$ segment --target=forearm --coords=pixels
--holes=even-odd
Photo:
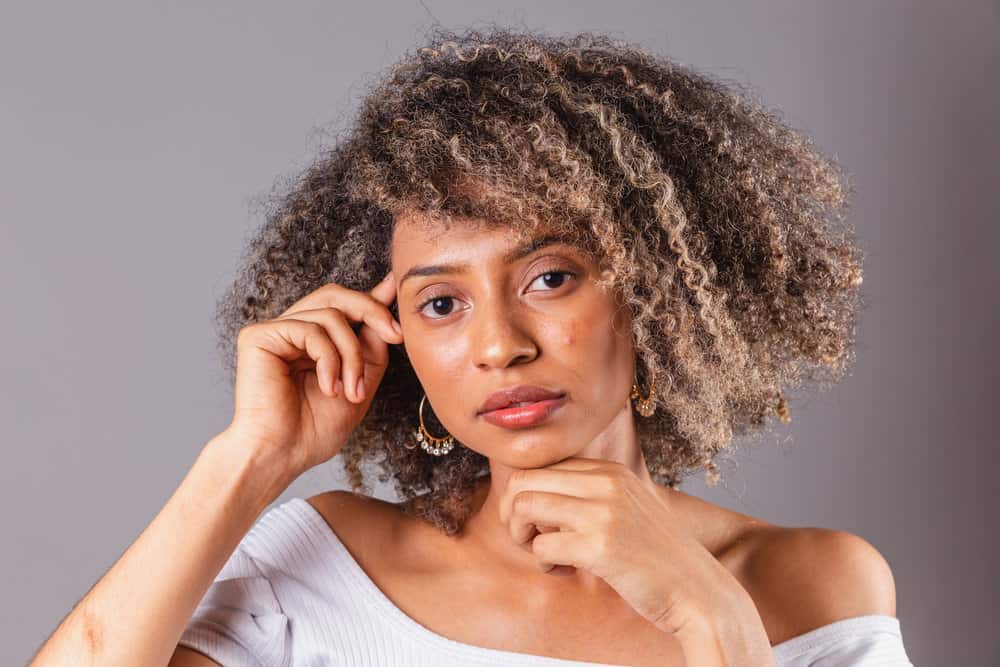
[[[714,614],[703,618],[701,623],[693,624],[674,634],[681,644],[687,665],[701,667],[776,667],[770,642],[762,621],[751,598],[745,593],[737,595],[735,602],[723,608],[717,607]]]
[[[30,667],[53,665],[167,665],[187,622],[217,574],[262,512],[294,479],[292,472],[283,470],[282,463],[256,453],[257,449],[224,431],[207,443],[177,489],[156,516],[105,575],[81,599],[35,656]]]

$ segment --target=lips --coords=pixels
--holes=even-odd
[[[565,404],[568,400],[566,395],[563,395],[538,401],[521,404],[519,408],[513,405],[480,413],[480,418],[491,424],[508,429],[519,429],[537,426],[548,419],[551,415]]]
[[[478,414],[505,408],[520,403],[533,403],[563,397],[565,393],[549,390],[542,387],[531,385],[521,385],[516,387],[498,391],[490,395],[480,408]]]

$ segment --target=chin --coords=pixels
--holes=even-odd
[[[526,469],[544,467],[576,455],[578,451],[574,448],[569,447],[561,438],[541,435],[526,435],[522,433],[509,439],[507,444],[492,448],[497,454],[494,459],[510,467]]]

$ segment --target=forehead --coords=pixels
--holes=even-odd
[[[393,264],[416,261],[420,258],[433,257],[444,259],[450,256],[459,257],[498,253],[523,244],[533,239],[548,235],[548,231],[542,228],[531,233],[518,231],[506,226],[479,219],[457,219],[448,225],[441,221],[432,220],[418,214],[408,214],[398,219],[393,232],[391,253]]]

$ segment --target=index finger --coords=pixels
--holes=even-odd
[[[383,278],[383,279],[370,290],[369,294],[386,306],[390,306],[395,299],[396,293],[396,286],[393,272],[390,270]]]
[[[401,325],[392,315],[390,308],[395,299],[396,291],[396,287],[393,273],[391,270],[367,293],[379,303],[385,306],[386,310],[389,314],[389,323],[396,332],[402,334]],[[354,327],[356,333],[360,330],[361,324]]]
[[[402,332],[401,324],[394,318],[390,309],[392,304],[395,300],[396,292],[396,287],[393,272],[390,270],[368,293],[371,297],[384,306],[389,314],[389,324],[401,338]],[[360,331],[363,325],[359,323],[350,325],[355,333],[360,335]]]
[[[352,323],[351,328],[357,333],[360,324],[365,324],[381,332],[392,340],[400,339],[401,335],[394,325],[395,321],[384,300],[393,298],[387,294],[390,288],[394,294],[395,286],[390,273],[369,292],[356,291],[336,283],[328,283],[301,298],[285,311],[279,318],[291,316],[299,310],[309,310],[321,308],[334,308],[342,312],[347,320]]]

